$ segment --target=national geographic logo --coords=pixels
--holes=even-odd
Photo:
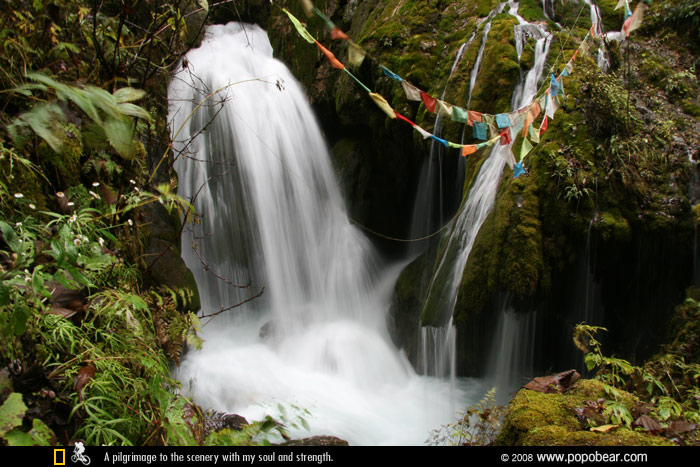
[[[54,461],[53,465],[58,466],[63,466],[65,465],[65,461],[66,451],[65,449],[54,449]]]

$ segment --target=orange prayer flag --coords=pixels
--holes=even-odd
[[[339,61],[337,59],[331,51],[327,49],[317,41],[316,40],[316,44],[328,59],[332,65],[334,67],[343,70],[345,69],[345,66]]]
[[[468,122],[467,122],[469,126],[473,126],[474,122],[482,122],[482,115],[480,112],[474,111],[469,110],[468,113]]]
[[[475,153],[477,150],[477,145],[471,144],[473,145],[466,145],[462,146],[461,155],[464,157],[468,156],[467,155]]]

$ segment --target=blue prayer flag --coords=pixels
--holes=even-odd
[[[380,65],[385,75],[399,82],[402,82],[403,80],[402,78],[385,67]]]
[[[498,127],[499,128],[505,128],[510,127],[511,124],[509,115],[507,114],[501,113],[503,114],[499,114],[495,115],[495,120]]]
[[[487,127],[485,123],[481,122],[474,122],[473,131],[473,137],[477,139],[483,140],[487,140]]]

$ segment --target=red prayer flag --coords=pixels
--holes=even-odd
[[[423,91],[421,91],[421,97],[426,107],[431,113],[435,113],[436,102],[437,100],[428,94]]]
[[[343,70],[345,69],[345,66],[339,61],[337,59],[331,51],[327,49],[323,46],[317,41],[316,40],[316,44],[328,59],[332,65],[334,67]]]
[[[411,125],[411,126],[415,126],[415,123],[414,123],[405,117],[400,114],[395,110],[394,111],[394,112],[397,118]]]
[[[503,130],[500,134],[500,144],[503,145],[507,145],[511,143],[512,141],[510,127],[508,127]]]
[[[349,37],[341,30],[336,26],[335,25],[331,32],[331,35],[332,39],[341,40],[349,40]]]
[[[546,115],[545,116],[541,124],[540,131],[539,129],[540,136],[543,135],[548,127],[548,119]]]

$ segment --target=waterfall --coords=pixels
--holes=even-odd
[[[419,355],[417,364],[419,373],[444,378],[450,378],[453,382],[456,372],[456,331],[449,320],[449,324],[441,326],[421,326],[419,337]],[[470,83],[466,107],[468,108],[471,100],[471,96],[480,68],[484,50],[494,17],[502,12],[509,3],[503,2],[496,6],[488,15],[477,22],[477,28],[470,38],[460,49],[450,72],[450,77],[454,72],[462,55],[473,42],[477,36],[478,28],[483,24],[481,35],[482,39],[476,58],[470,73]],[[415,206],[420,207],[426,197],[421,195],[421,184],[420,184]],[[414,224],[419,221],[420,211],[414,209]],[[456,188],[461,195],[463,178],[460,178]],[[440,119],[439,115],[436,120],[436,127]],[[460,168],[464,168],[460,157]]]
[[[209,27],[201,47],[190,51],[169,86],[170,115],[180,195],[194,205],[198,222],[188,225],[182,240],[182,255],[198,282],[204,315],[216,313],[256,295],[264,286],[264,294],[246,305],[224,312],[203,327],[204,349],[188,353],[176,374],[202,406],[241,414],[251,420],[278,414],[277,403],[309,409],[311,433],[291,431],[296,437],[330,433],[356,444],[422,444],[430,430],[450,421],[455,410],[469,403],[471,386],[453,387],[436,379],[417,376],[401,353],[390,344],[385,322],[391,290],[399,271],[397,267],[380,267],[369,241],[349,222],[330,163],[326,144],[302,89],[282,63],[274,59],[266,33],[256,26],[233,23]]]
[[[449,234],[445,251],[439,261],[428,290],[424,310],[430,310],[436,320],[442,326],[432,326],[443,330],[425,329],[421,332],[423,336],[429,335],[434,345],[429,348],[425,343],[420,346],[429,353],[421,358],[422,365],[428,365],[420,369],[426,374],[442,376],[447,371],[454,375],[456,356],[456,331],[453,326],[452,317],[463,272],[476,237],[482,225],[494,206],[502,172],[506,162],[512,159],[511,145],[503,145],[498,144],[493,146],[486,160],[483,164]],[[517,17],[520,24],[515,28],[537,29],[537,38],[535,50],[535,63],[516,89],[512,99],[511,108],[515,110],[529,104],[536,95],[539,81],[542,76],[549,49],[551,38],[540,26],[529,24],[517,15],[517,5],[509,1],[510,8],[509,13]],[[497,358],[505,359],[519,350],[511,350],[506,347],[517,343],[508,340]],[[516,34],[520,41],[526,41],[528,34]],[[502,12],[505,3],[499,6]],[[476,78],[472,74],[472,85]],[[444,336],[441,341],[435,337]],[[513,365],[507,365],[503,368],[508,368]],[[514,132],[521,130],[516,128]]]

